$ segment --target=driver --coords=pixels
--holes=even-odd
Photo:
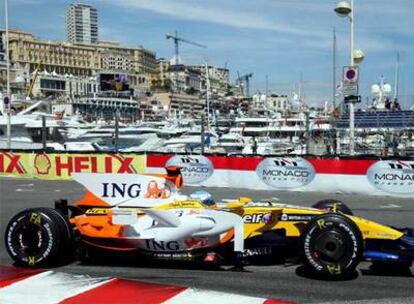
[[[206,191],[202,190],[200,190],[191,194],[190,197],[195,200],[199,200],[200,202],[206,206],[211,207],[216,207],[216,204],[211,194]]]

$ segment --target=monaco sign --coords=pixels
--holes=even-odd
[[[272,158],[266,158],[257,166],[256,173],[261,181],[270,186],[276,188],[286,189],[293,188],[297,188],[309,184],[315,178],[315,170],[312,164],[303,158],[279,157]]]
[[[386,192],[405,195],[409,194],[414,195],[414,161],[400,161],[402,160],[393,161],[379,161],[375,163],[369,168],[367,173],[367,177],[369,181],[374,187],[378,189]]]

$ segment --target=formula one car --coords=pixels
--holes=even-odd
[[[301,207],[266,201],[254,201],[248,198],[244,198],[218,206],[206,191],[198,191],[188,197],[179,193],[183,178],[178,167],[169,167],[166,174],[139,175],[123,174],[114,175],[102,174],[73,174],[74,179],[86,187],[85,197],[69,205],[65,200],[56,201],[55,208],[35,208],[24,210],[11,219],[6,229],[5,242],[9,254],[17,264],[31,267],[50,266],[76,250],[78,258],[83,259],[93,249],[121,252],[137,252],[137,258],[148,258],[162,260],[200,261],[206,263],[237,265],[267,261],[278,263],[295,259],[303,264],[314,273],[334,277],[354,273],[356,267],[361,260],[386,263],[396,263],[410,267],[414,258],[414,229],[396,229],[354,216],[344,204],[327,201],[320,203],[313,208]]]

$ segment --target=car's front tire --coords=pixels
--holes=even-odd
[[[300,245],[305,265],[314,272],[320,274],[332,277],[339,277],[348,275],[354,272],[356,267],[362,258],[364,247],[363,238],[361,232],[355,223],[350,219],[343,215],[336,213],[327,213],[313,218],[305,227],[301,236]]]
[[[31,267],[50,266],[68,257],[70,250],[69,246],[72,239],[72,233],[70,224],[66,218],[57,210],[50,208],[34,208],[24,210],[13,217],[7,225],[5,235],[5,246],[11,258],[20,266]]]

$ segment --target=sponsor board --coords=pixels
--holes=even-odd
[[[311,183],[315,176],[315,170],[311,163],[302,158],[278,157],[266,158],[257,166],[256,173],[261,181],[270,186],[275,188],[288,189],[301,187]]]
[[[6,152],[0,152],[0,175],[9,176],[25,176],[31,173],[30,171],[31,165],[30,158],[31,154],[18,153]]]
[[[0,176],[9,176],[52,180],[59,179],[63,180],[72,179],[72,173],[105,173],[134,174],[144,172],[146,161],[146,155],[99,154],[68,154],[64,153],[60,154],[36,153],[22,153],[0,152]]]
[[[212,163],[207,157],[200,155],[176,155],[167,160],[166,166],[176,166],[181,167],[181,172],[183,176],[183,180],[185,184],[195,184],[200,183],[208,179],[213,174],[214,168]]]
[[[403,161],[398,160],[394,161],[379,161],[375,163],[369,168],[367,173],[367,177],[370,183],[376,188],[383,191],[391,193],[400,194],[414,194],[414,161]]]

